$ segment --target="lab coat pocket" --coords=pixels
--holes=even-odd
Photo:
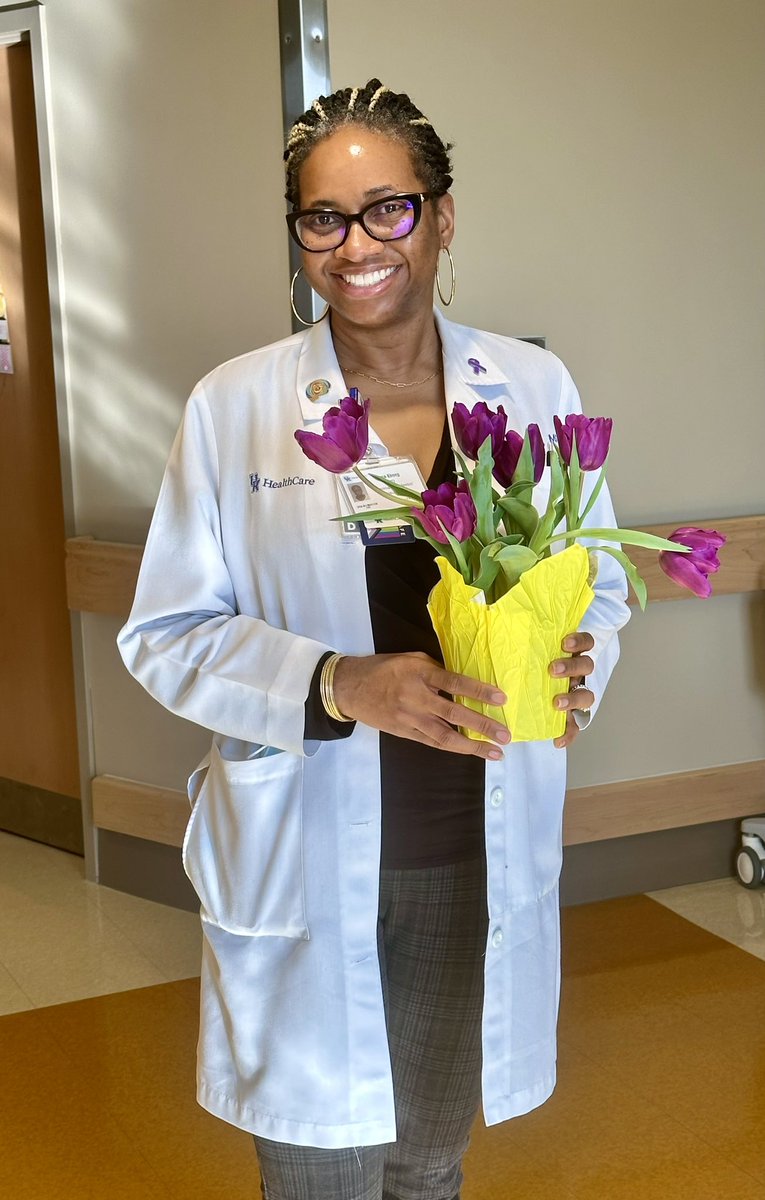
[[[215,743],[209,755],[189,779],[189,797],[194,806],[186,831],[183,848],[183,866],[202,904],[202,918],[233,934],[309,938],[305,916],[302,841],[302,759],[284,752],[240,760],[224,759]]]

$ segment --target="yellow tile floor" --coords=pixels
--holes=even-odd
[[[765,892],[747,893],[732,879],[567,910],[563,914],[564,976],[560,1029],[560,1080],[549,1104],[526,1117],[487,1130],[479,1118],[468,1155],[463,1200],[765,1200]],[[257,1172],[250,1137],[205,1114],[194,1101],[194,1050],[197,1024],[199,937],[197,917],[87,884],[80,859],[0,834],[0,1198],[15,1200],[258,1200]]]

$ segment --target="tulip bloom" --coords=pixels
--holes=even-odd
[[[341,473],[348,470],[363,458],[368,446],[368,415],[369,401],[359,402],[357,389],[351,389],[357,394],[343,398],[338,406],[330,407],[323,418],[322,424],[324,432],[320,435],[306,430],[297,430],[294,435],[305,455],[325,469],[333,473]]]
[[[523,447],[524,437],[515,431],[509,430],[494,457],[493,475],[502,488],[508,488],[513,481]],[[533,463],[533,483],[538,483],[544,471],[546,456],[544,443],[540,429],[536,422],[527,426]]]
[[[692,527],[681,527],[669,536],[670,541],[690,547],[690,553],[677,553],[662,550],[659,554],[659,564],[668,577],[678,584],[688,588],[701,598],[707,598],[711,593],[711,586],[707,575],[718,572],[720,565],[717,552],[727,539],[715,531]]]
[[[436,489],[426,489],[422,494],[424,509],[415,508],[411,510],[411,515],[418,520],[429,537],[444,545],[449,544],[444,528],[459,542],[466,542],[476,530],[477,516],[475,506],[466,481],[462,480],[456,486],[451,483],[443,483]]]
[[[454,404],[452,418],[456,438],[461,451],[470,459],[477,460],[480,447],[490,435],[492,455],[496,456],[504,438],[507,418],[504,408],[500,405],[495,412],[488,408],[485,402],[479,400],[470,412],[463,403]]]
[[[575,437],[578,458],[580,468],[585,471],[595,470],[602,466],[608,454],[612,428],[612,419],[603,417],[589,418],[582,414],[569,414],[562,423],[556,414],[553,419],[555,425],[561,457],[566,465],[570,464],[572,449],[572,442]]]

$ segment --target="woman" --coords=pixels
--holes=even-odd
[[[184,845],[184,863],[201,899],[204,939],[198,1096],[207,1109],[256,1136],[265,1196],[293,1200],[451,1199],[459,1194],[462,1157],[481,1097],[486,1123],[499,1122],[541,1104],[553,1091],[559,971],[557,890],[566,748],[596,707],[618,654],[616,631],[627,619],[624,578],[611,559],[604,563],[584,629],[570,635],[550,671],[570,677],[566,733],[554,743],[512,744],[512,732],[451,700],[456,694],[497,703],[496,688],[444,670],[424,604],[437,573],[428,543],[368,547],[339,523],[335,478],[302,456],[293,431],[321,428],[321,417],[354,386],[371,399],[371,441],[392,455],[409,456],[432,487],[454,475],[448,414],[455,402],[503,404],[518,430],[535,420],[549,434],[553,415],[579,411],[575,386],[555,356],[522,342],[453,325],[433,309],[433,280],[455,232],[448,149],[413,102],[375,81],[319,99],[292,129],[286,153],[290,230],[303,248],[302,271],[327,305],[327,316],[307,332],[243,356],[211,373],[193,393],[168,466],[147,544],[133,612],[119,640],[127,668],[169,709],[215,731],[211,753],[189,781],[194,807]],[[605,492],[591,518],[602,527],[614,522]],[[487,741],[469,740],[458,726],[479,730]]]

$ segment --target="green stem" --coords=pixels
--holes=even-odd
[[[578,448],[575,434],[572,434],[572,440],[568,476],[569,474],[571,493],[567,527],[572,528],[580,525],[579,509],[582,493],[583,475],[579,463]]]

